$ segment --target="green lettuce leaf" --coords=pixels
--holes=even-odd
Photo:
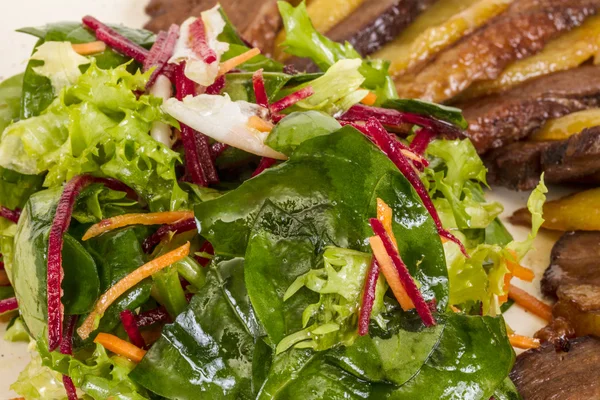
[[[8,326],[6,331],[4,335],[4,340],[12,342],[19,342],[17,341],[29,342],[31,339],[26,329],[21,317],[15,317]]]
[[[19,74],[5,80],[0,83],[0,133],[14,120],[18,119],[20,114],[20,105],[22,92],[23,78],[24,74]]]

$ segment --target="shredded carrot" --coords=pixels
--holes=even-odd
[[[405,149],[402,149],[401,152],[405,157],[411,160],[419,162],[419,163],[422,162],[422,157],[419,156],[409,150]]]
[[[257,48],[253,48],[237,56],[225,61],[220,64],[219,69],[219,75],[223,75],[256,56],[262,52]]]
[[[504,283],[503,288],[504,294],[500,296],[498,296],[498,298],[500,305],[505,304],[508,300],[508,293],[510,285],[510,282],[512,278],[512,273],[509,272],[504,275]]]
[[[377,218],[383,225],[387,233],[390,237],[397,250],[397,242],[394,235],[392,227],[393,217],[393,212],[391,208],[381,199],[377,197]]]
[[[532,349],[540,347],[540,343],[539,339],[529,337],[515,334],[509,334],[509,340],[512,346],[517,348],[524,349]]]
[[[535,277],[535,275],[532,270],[523,266],[519,264],[517,254],[513,250],[509,250],[513,258],[514,259],[506,258],[507,267],[512,275],[520,279],[525,281],[532,282]]]
[[[247,123],[248,127],[253,128],[261,132],[269,132],[273,129],[273,125],[269,122],[264,120],[257,116],[251,116],[248,121]]]
[[[100,344],[108,350],[116,354],[127,358],[133,361],[138,363],[142,360],[146,353],[146,351],[132,344],[113,335],[105,333],[99,333],[94,340],[94,342]]]
[[[462,311],[459,309],[455,306],[454,305],[450,305],[451,310],[455,313],[459,313]]]
[[[373,237],[369,238],[370,244],[374,255],[378,262],[386,280],[391,288],[395,296],[403,310],[409,310],[415,308],[414,304],[408,295],[400,279],[398,272],[394,266],[392,261],[386,251],[382,241],[377,235]]]
[[[0,270],[0,286],[9,286],[11,283],[9,279],[8,278],[7,272],[4,270]]]
[[[146,213],[142,213],[126,214],[103,220],[89,228],[83,237],[84,241],[92,238],[106,232],[130,225],[155,225],[172,224],[187,219],[194,218],[194,215],[192,211],[168,211],[170,212]]]
[[[375,93],[371,92],[369,92],[361,101],[361,103],[367,105],[367,106],[371,106],[374,105],[377,100],[377,96]]]
[[[550,306],[544,303],[520,288],[510,285],[508,292],[508,297],[512,299],[519,305],[525,309],[547,321],[551,321],[552,317],[552,310]]]
[[[101,296],[99,300],[95,304],[94,308],[77,331],[80,337],[85,340],[95,328],[97,318],[101,317],[108,307],[124,293],[146,278],[182,259],[189,254],[190,244],[188,241],[186,244],[147,263],[132,272],[119,281]]]
[[[77,44],[72,44],[72,47],[75,52],[81,55],[88,55],[100,53],[106,51],[106,44],[101,41],[95,41],[93,42]]]

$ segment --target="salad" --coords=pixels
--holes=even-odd
[[[88,15],[81,22],[61,23],[19,30],[39,38],[25,72],[0,83],[0,253],[0,316],[9,321],[5,340],[30,342],[31,361],[11,388],[28,399],[520,399],[508,375],[516,358],[513,346],[526,347],[536,344],[507,327],[501,313],[511,306],[507,295],[511,278],[531,279],[531,271],[520,265],[543,221],[541,212],[546,190],[542,181],[528,200],[533,229],[525,242],[515,241],[497,218],[503,206],[485,200],[486,168],[463,132],[467,125],[459,109],[398,97],[385,60],[363,59],[351,45],[332,42],[314,29],[303,3],[296,7],[282,1],[279,6],[287,34],[281,49],[294,57],[309,57],[322,72],[306,74],[280,64],[247,45],[218,6],[156,35],[143,30],[107,25]]]

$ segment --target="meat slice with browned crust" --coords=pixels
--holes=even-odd
[[[580,25],[586,18],[596,13],[600,5],[600,0],[516,0],[506,12],[495,18],[483,27],[461,40],[458,44],[442,53],[410,81],[400,81],[397,86],[400,96],[439,102],[445,101],[455,96],[477,81],[495,79],[512,62],[539,52],[547,42],[556,37],[561,33]]]
[[[480,154],[525,138],[542,126],[547,120],[560,117],[577,111],[600,106],[600,66],[584,66],[573,70],[559,72],[532,80],[503,93],[494,95],[456,105],[461,108],[469,124],[467,133]]]

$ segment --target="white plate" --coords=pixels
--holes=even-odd
[[[102,21],[112,23],[121,23],[133,27],[141,27],[147,19],[143,12],[146,0],[4,0],[0,20],[0,59],[0,76],[1,80],[23,71],[36,39],[30,36],[13,31],[22,27],[36,26],[51,22],[77,20],[88,13]],[[1,338],[6,328],[0,325],[0,399],[8,399],[17,395],[8,389],[28,361],[27,347],[26,343],[8,343]],[[515,282],[540,298],[539,280],[548,264],[551,248],[558,235],[542,231],[535,243],[536,250],[528,255],[524,263],[535,271],[536,278],[533,283]],[[543,326],[543,321],[525,312],[517,307],[513,307],[505,316],[509,325],[520,334],[530,335]],[[496,189],[488,195],[491,199],[499,201],[505,206],[503,221],[515,210],[525,205],[528,194],[512,192],[504,189]],[[521,227],[514,227],[507,223],[507,227],[516,238],[522,239],[526,237],[528,230]],[[554,198],[564,193],[554,189],[551,194]]]

